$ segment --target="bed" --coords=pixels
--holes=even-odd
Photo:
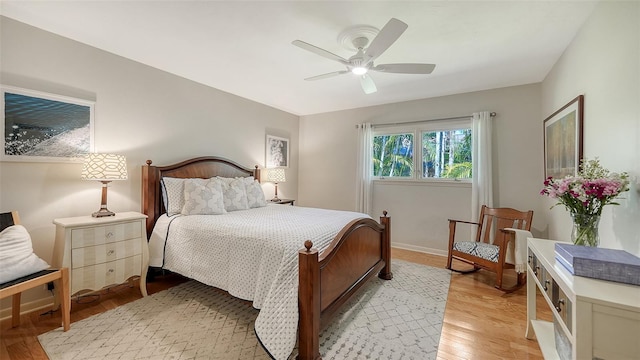
[[[150,159],[142,168],[142,210],[147,216],[147,233],[150,237],[150,249],[155,237],[166,236],[162,245],[163,257],[183,258],[183,260],[162,260],[162,266],[199,281],[203,271],[193,270],[196,265],[207,268],[216,266],[215,262],[235,257],[230,263],[241,264],[240,254],[250,263],[260,264],[261,268],[277,268],[274,273],[259,276],[258,284],[267,284],[253,293],[234,288],[238,279],[226,281],[202,279],[205,283],[222,289],[237,297],[253,301],[255,307],[260,309],[255,328],[256,334],[267,351],[276,359],[289,357],[297,340],[298,348],[298,359],[320,359],[319,346],[319,333],[335,313],[366,281],[375,276],[388,280],[392,278],[390,263],[390,219],[385,211],[378,222],[363,214],[271,204],[253,209],[229,212],[221,216],[200,215],[192,216],[167,216],[163,201],[162,178],[209,179],[214,177],[260,179],[259,167],[247,168],[227,159],[210,156],[191,159],[167,166],[155,166]],[[198,229],[206,234],[192,237],[215,237],[221,242],[219,250],[207,254],[191,241],[181,242],[175,239],[187,237],[184,228]],[[249,231],[243,225],[238,239],[224,242],[228,232],[221,230],[234,223],[251,223],[264,228],[265,239],[243,238]],[[281,238],[278,243],[286,244],[284,250],[272,250],[266,236]],[[226,250],[230,243],[244,243],[242,250]],[[209,225],[209,221],[223,221],[232,223]],[[244,275],[247,271],[235,269],[230,273]],[[277,234],[272,228],[276,224],[283,229]],[[219,246],[207,241],[207,248]],[[324,224],[325,218],[332,218],[331,223]],[[287,311],[295,311],[295,316],[289,316]],[[149,249],[152,256],[159,250]],[[247,216],[256,216],[255,220],[248,220]],[[314,228],[323,229],[317,235]],[[256,246],[264,240],[264,246]]]

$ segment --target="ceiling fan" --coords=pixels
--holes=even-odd
[[[312,81],[349,73],[359,76],[361,85],[363,90],[367,95],[378,91],[373,80],[368,74],[369,71],[374,71],[391,73],[414,74],[430,74],[435,68],[435,64],[403,63],[374,65],[374,60],[384,53],[402,34],[408,28],[407,24],[395,18],[391,18],[389,22],[384,26],[369,44],[369,39],[365,36],[357,36],[352,39],[353,46],[357,49],[357,53],[348,59],[344,58],[325,50],[300,40],[293,41],[292,44],[306,50],[321,56],[338,62],[346,66],[346,70],[342,70],[306,78],[305,80]]]

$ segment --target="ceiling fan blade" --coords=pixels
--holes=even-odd
[[[348,73],[350,72],[346,70],[341,70],[343,71],[338,71],[324,74],[311,77],[303,79],[309,81],[318,80],[326,78],[332,77],[343,74]]]
[[[398,64],[380,64],[375,66],[370,69],[375,71],[392,73],[415,74],[428,74],[432,73],[436,65],[434,64],[425,64],[403,63]]]
[[[292,44],[306,50],[314,53],[321,56],[341,63],[345,65],[349,64],[347,60],[337,55],[325,50],[300,40],[294,40]]]
[[[391,18],[389,22],[384,26],[373,40],[365,52],[364,55],[370,59],[367,61],[372,61],[378,57],[388,49],[401,35],[407,28],[407,24],[395,18]]]
[[[360,77],[361,86],[365,94],[371,94],[376,92],[377,90],[376,86],[372,78],[366,74],[365,74]]]

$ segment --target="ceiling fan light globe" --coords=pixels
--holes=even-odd
[[[363,75],[367,73],[368,69],[365,67],[355,67],[351,69],[351,72],[356,75]]]

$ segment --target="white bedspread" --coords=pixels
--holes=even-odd
[[[275,359],[287,359],[295,346],[298,321],[298,250],[302,248],[305,240],[311,240],[317,249],[324,250],[339,231],[351,220],[369,216],[361,213],[271,204],[266,207],[232,212],[222,215],[163,216],[157,223],[150,240],[150,266],[160,266],[206,284],[222,289],[239,298],[252,301],[254,307],[261,310],[255,322],[255,330],[261,342]],[[165,255],[162,264],[163,251]]]

